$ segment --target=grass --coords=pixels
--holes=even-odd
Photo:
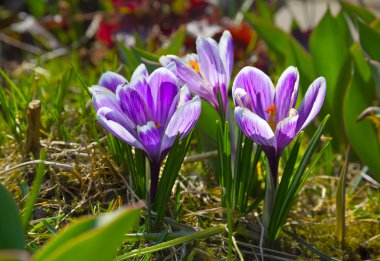
[[[138,197],[131,187],[131,177],[126,170],[107,148],[109,137],[98,124],[85,86],[95,84],[104,70],[116,70],[118,66],[116,52],[110,51],[98,65],[82,58],[75,52],[68,56],[46,61],[38,64],[49,76],[40,75],[35,69],[16,76],[14,68],[3,72],[1,97],[2,111],[0,126],[1,137],[0,180],[10,191],[27,217],[27,247],[32,253],[40,249],[47,240],[75,218],[84,215],[95,215],[117,209],[120,205],[138,201]],[[279,241],[272,248],[260,248],[260,224],[256,213],[251,213],[234,224],[233,244],[233,255],[237,260],[239,252],[248,260],[260,259],[260,253],[269,258],[295,259],[298,255],[305,259],[317,259],[317,255],[311,251],[311,247],[297,239],[298,237],[330,257],[357,260],[368,258],[380,258],[379,228],[380,198],[377,187],[359,177],[360,166],[354,162],[349,165],[347,186],[347,232],[344,249],[340,249],[335,237],[335,193],[338,182],[337,176],[342,165],[341,156],[330,153],[334,156],[333,165],[321,166],[310,176],[298,197],[285,226],[294,236],[282,232]],[[196,260],[224,260],[228,250],[228,236],[224,227],[226,210],[221,207],[221,190],[217,186],[216,177],[213,166],[213,157],[183,164],[175,186],[175,196],[170,199],[168,214],[159,233],[153,237],[142,240],[125,242],[119,250],[118,261],[132,255],[136,249],[148,250],[137,259],[173,259],[187,256]],[[40,143],[49,164],[42,167],[31,155],[24,156],[23,144],[26,139],[26,105],[33,99],[40,99],[42,106],[41,120],[43,128]],[[212,226],[219,228],[202,239],[186,241],[171,233],[192,233]],[[197,139],[193,139],[189,154],[197,156],[200,152]],[[157,243],[156,247],[171,246],[155,253],[148,253],[152,243]],[[138,232],[147,232],[144,221],[147,216],[145,210]],[[39,187],[38,197],[26,197],[29,190],[35,196]],[[173,244],[167,243],[168,239],[175,240]],[[20,167],[13,170],[6,170],[14,166]],[[28,164],[20,166],[23,162]]]

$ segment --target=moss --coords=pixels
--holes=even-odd
[[[320,251],[332,257],[345,260],[361,260],[365,259],[378,260],[380,257],[380,240],[373,237],[380,234],[380,225],[378,221],[369,221],[363,220],[361,221],[349,222],[346,226],[345,244],[343,249],[340,248],[340,245],[337,241],[335,235],[335,222],[324,223],[302,224],[303,225],[295,224],[290,226],[293,232],[311,244]],[[283,233],[279,239],[279,246],[282,251],[311,258],[316,258],[318,257],[305,247],[299,247],[301,246],[294,241],[289,239],[291,238]]]

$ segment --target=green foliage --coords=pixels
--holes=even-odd
[[[170,54],[174,55],[178,55],[184,43],[186,36],[186,28],[183,26],[181,26],[176,32],[172,34],[171,38],[166,47],[159,50],[157,53],[158,56],[163,55]]]
[[[343,124],[342,112],[343,104],[343,99],[336,97],[343,97],[349,81],[351,72],[351,66],[350,47],[352,42],[350,32],[343,13],[341,12],[334,18],[328,9],[323,18],[314,30],[310,38],[310,50],[317,75],[323,75],[326,79],[327,86],[325,103],[323,107],[324,112],[334,112],[333,116],[335,120],[329,122],[331,134],[333,134],[335,145],[344,145],[344,137],[341,133],[341,127]]]
[[[32,217],[32,215],[35,203],[37,202],[40,189],[43,179],[44,175],[46,172],[45,165],[43,161],[46,157],[46,152],[45,150],[41,150],[40,154],[40,158],[41,162],[37,165],[36,172],[36,174],[32,185],[32,189],[30,191],[27,199],[25,203],[24,208],[22,219],[22,223],[25,230],[26,231],[27,231],[29,224],[29,222]]]
[[[169,201],[170,196],[175,182],[178,176],[179,171],[188,150],[192,135],[192,131],[187,137],[180,142],[179,139],[179,134],[177,137],[171,149],[167,159],[160,179],[158,184],[158,188],[153,206],[153,209],[157,212],[156,223],[156,228],[160,225],[164,216],[166,212]]]
[[[128,232],[137,224],[140,214],[141,203],[131,207],[127,207],[121,208],[113,212],[104,214],[98,217],[86,217],[67,227],[47,244],[44,248],[34,255],[32,260],[36,261],[41,260],[109,260],[115,257],[116,251],[118,246],[121,242],[124,234]]]
[[[135,250],[123,255],[117,257],[116,259],[117,261],[124,260],[128,258],[136,256],[140,256],[144,254],[152,253],[158,251],[172,247],[176,245],[198,239],[207,238],[221,233],[226,230],[224,226],[216,226],[204,230],[202,231],[191,233],[193,234],[183,236],[169,241],[157,244],[153,246],[147,247],[140,249]]]
[[[235,194],[234,203],[239,214],[246,214],[254,208],[260,203],[262,199],[264,194],[260,188],[262,183],[263,182],[259,180],[257,170],[259,166],[260,159],[262,152],[261,148],[257,145],[255,151],[253,142],[248,138],[239,130],[237,146],[235,159],[234,178],[234,190]],[[249,202],[249,197],[253,197],[253,201]]]
[[[369,81],[365,81],[361,75],[359,69],[355,66],[354,74],[344,98],[344,110],[343,108],[344,125],[345,131],[354,151],[359,159],[368,166],[377,180],[380,180],[380,161],[378,160],[380,157],[380,150],[377,132],[376,130],[369,121],[365,121],[357,122],[356,119],[364,109],[370,105],[375,95],[374,85],[371,79]],[[356,55],[363,55],[360,53],[356,53]],[[352,52],[358,52],[357,49]]]
[[[317,144],[323,132],[325,126],[330,115],[327,115],[320,125],[311,139],[297,167],[296,166],[296,162],[298,155],[302,138],[303,137],[299,137],[294,145],[284,170],[283,177],[275,194],[269,196],[275,197],[274,201],[268,200],[269,202],[273,202],[273,207],[269,213],[269,221],[264,219],[263,223],[268,225],[268,242],[271,242],[277,238],[294,202],[299,191],[307,178],[310,174],[318,160],[322,155],[329,142],[327,142],[320,152],[312,160],[312,157],[316,149]]]
[[[24,232],[22,228],[21,220],[17,206],[14,200],[11,195],[1,183],[0,186],[0,208],[3,210],[0,216],[0,260],[1,258],[1,249],[17,249],[21,250],[24,249]]]
[[[344,245],[345,231],[345,211],[346,205],[345,207],[346,187],[346,178],[348,167],[349,159],[350,147],[348,147],[344,164],[341,171],[338,185],[336,193],[336,213],[337,221],[336,219],[337,230],[336,232],[338,240],[341,244],[342,249]]]
[[[309,83],[315,78],[315,74],[313,65],[312,60],[310,56],[302,46],[290,35],[278,28],[271,22],[266,19],[247,13],[246,12],[245,16],[247,20],[253,27],[268,46],[271,49],[269,50],[274,52],[278,61],[281,65],[281,67],[286,67],[292,65],[297,66],[299,70],[301,75],[303,76],[300,80],[300,86],[302,91],[306,92]]]

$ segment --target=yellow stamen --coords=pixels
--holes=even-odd
[[[190,67],[192,67],[195,72],[198,73],[200,72],[199,64],[194,60],[190,60],[192,61],[188,61],[190,62],[188,63]]]
[[[276,110],[276,106],[273,104],[271,105],[270,105],[268,109],[264,111],[267,113],[270,113],[269,120],[269,122],[268,122],[273,131],[275,131],[276,126],[275,121]]]

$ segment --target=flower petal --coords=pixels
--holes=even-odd
[[[101,93],[105,93],[111,95],[112,95],[115,93],[110,90],[102,86],[96,85],[94,85],[90,87],[89,90],[92,95]]]
[[[103,73],[99,81],[99,83],[98,85],[102,86],[114,92],[116,91],[118,85],[123,85],[121,84],[127,83],[127,81],[124,77],[119,74],[118,74],[114,72],[108,71],[104,73]]]
[[[180,93],[180,100],[178,104],[178,106],[182,106],[183,105],[189,101],[190,101],[191,97],[189,90],[187,86],[188,85],[185,85],[181,88]]]
[[[152,95],[155,107],[152,117],[155,122],[165,126],[167,119],[171,117],[170,113],[171,113],[170,109],[175,102],[174,106],[176,107],[180,99],[175,99],[177,95],[180,91],[179,87],[177,86],[178,82],[177,78],[172,72],[165,68],[159,68],[152,73],[149,78],[148,81]]]
[[[246,108],[252,111],[253,111],[253,106],[251,98],[245,90],[241,88],[236,88],[233,93],[233,97],[235,105],[236,106],[238,106]]]
[[[201,110],[201,104],[199,96],[195,96],[192,100],[179,107],[177,111],[173,115],[169,122],[164,135],[161,146],[161,151],[166,153],[172,145],[178,133],[180,133],[180,139],[184,138],[191,130],[195,125],[199,117]]]
[[[141,126],[137,126],[137,131],[139,138],[141,144],[143,145],[144,149],[152,161],[153,160],[157,160],[159,159],[160,151],[160,136],[158,131],[153,121],[149,121],[146,125]]]
[[[283,150],[293,139],[297,134],[296,129],[298,118],[299,117],[297,113],[293,114],[293,115],[286,118],[279,122],[276,128],[275,134],[277,143],[278,154],[281,154]]]
[[[212,90],[208,83],[201,78],[200,74],[195,72],[191,67],[182,61],[179,57],[172,55],[168,55],[160,57],[160,63],[166,67],[174,73],[175,73],[180,80],[182,84],[186,84],[189,88],[190,92],[201,97],[203,99],[213,104],[217,104],[217,100],[213,95]]]
[[[226,77],[226,85],[228,86],[229,84],[233,68],[234,56],[233,44],[232,37],[230,32],[226,30],[227,31],[224,31],[219,43],[219,54],[221,59],[224,66]]]
[[[135,132],[135,126],[132,121],[128,118],[128,116],[123,113],[119,111],[116,111],[108,107],[102,107],[97,111],[97,115],[101,115],[105,117],[108,121],[109,120],[113,121],[121,125],[132,135],[136,138],[137,138],[137,136]]]
[[[136,78],[141,78],[139,77],[146,78],[149,76],[149,75],[145,65],[144,64],[140,64],[135,70],[132,75],[131,80],[132,81]]]
[[[249,110],[245,108],[239,107],[235,107],[235,116],[237,123],[240,128],[245,134],[246,136],[255,142],[263,147],[263,149],[270,150],[272,149],[277,150],[275,136],[271,128],[267,122],[254,113]]]
[[[306,93],[298,109],[299,119],[297,123],[297,133],[306,127],[316,116],[319,112],[323,104],[325,98],[326,92],[326,81],[324,77],[319,77],[311,84]]]
[[[238,88],[244,89],[249,95],[252,101],[253,105],[253,112],[263,119],[267,121],[269,120],[269,113],[264,112],[273,104],[274,96],[274,88],[273,84],[270,79],[265,73],[258,69],[253,67],[244,67],[238,74],[235,79],[233,86],[233,92]]]
[[[298,95],[299,75],[297,68],[290,66],[283,72],[276,86],[274,102],[276,106],[276,123],[280,122],[287,117],[290,109],[295,107]]]
[[[118,89],[118,96],[120,100],[120,103],[124,113],[130,118],[135,125],[144,125],[150,120],[146,103],[143,98],[137,90],[129,86],[125,86]]]
[[[206,38],[199,36],[196,41],[196,45],[197,51],[199,58],[199,62],[200,72],[204,79],[206,79],[210,84],[212,89],[217,88],[221,88],[221,93],[226,92],[228,87],[226,84],[227,80],[226,74],[223,63],[219,54],[219,48],[217,44],[214,40],[210,38]]]
[[[92,99],[93,105],[96,111],[98,111],[100,108],[105,107],[111,108],[113,110],[122,112],[122,109],[118,100],[115,94],[110,91],[105,91],[103,92],[94,92]],[[93,89],[92,89],[93,91],[95,90]]]
[[[143,147],[139,141],[137,141],[135,137],[129,132],[120,124],[116,122],[111,120],[107,120],[107,119],[104,115],[97,113],[97,118],[100,124],[108,131],[113,135],[118,138],[131,145],[137,148],[142,149],[143,149]]]

